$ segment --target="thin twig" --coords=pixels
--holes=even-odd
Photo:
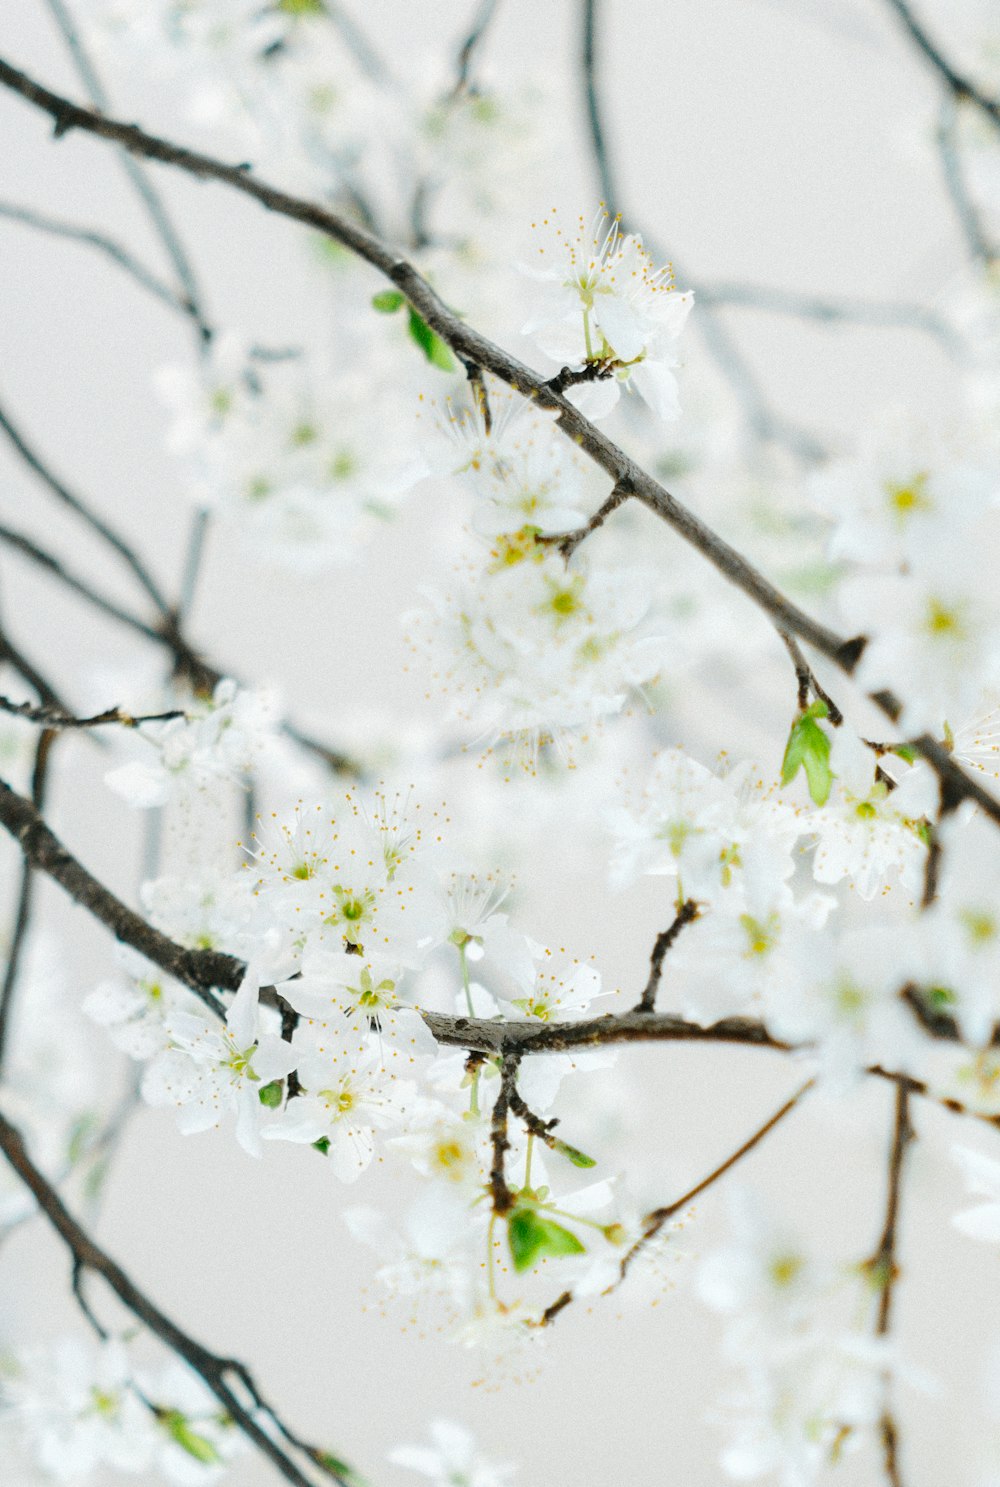
[[[24,856],[21,865],[21,874],[17,904],[3,979],[0,985],[0,1073],[9,1047],[16,993],[30,930],[36,880],[36,869],[29,857]],[[32,805],[40,812],[45,808],[49,765],[56,733],[46,727],[38,737],[35,747],[31,784]]]
[[[161,615],[169,614],[169,604],[162,589],[135,548],[116,531],[81,497],[70,489],[51,469],[25,437],[4,409],[0,406],[0,427],[22,460],[60,502],[74,511],[101,540],[121,557]]]
[[[843,714],[835,702],[818,681],[795,637],[784,631],[778,632],[790,655],[795,670],[798,687],[798,705],[800,713],[807,709],[810,691],[818,701],[822,701],[827,706],[827,713],[830,723],[837,728],[843,723]]]
[[[130,252],[115,240],[96,230],[83,227],[32,209],[12,204],[0,203],[0,218],[20,223],[51,236],[81,243],[93,247],[113,261],[144,289],[174,310],[178,310],[186,316],[189,312],[186,304],[170,286],[159,279]]]
[[[768,1118],[735,1152],[676,1200],[647,1214],[642,1221],[643,1232],[622,1259],[620,1272],[622,1279],[639,1253],[657,1236],[668,1221],[686,1208],[703,1192],[714,1184],[760,1144],[772,1130],[791,1113],[815,1084],[815,1079],[811,1078],[805,1083]]]
[[[480,0],[469,29],[458,51],[456,65],[456,79],[452,95],[456,97],[470,87],[470,77],[473,58],[475,53],[481,46],[498,9],[498,0]]]
[[[931,309],[915,303],[885,303],[811,294],[748,283],[720,281],[715,283],[698,283],[697,294],[699,306],[709,305],[715,308],[740,308],[797,318],[825,325],[843,324],[864,327],[912,330],[935,339],[952,357],[963,359],[965,350],[961,338],[947,321]]]
[[[609,496],[585,524],[569,532],[540,534],[535,537],[538,544],[556,546],[568,560],[585,538],[602,526],[610,515],[622,505],[634,493],[626,481],[617,481]]]
[[[875,1329],[877,1337],[887,1337],[891,1329],[894,1296],[899,1275],[897,1255],[900,1206],[905,1153],[915,1134],[909,1118],[910,1091],[904,1083],[898,1083],[895,1091],[893,1131],[889,1152],[886,1209],[882,1232],[876,1249],[863,1267],[877,1289],[879,1297]],[[903,1487],[898,1456],[898,1426],[887,1401],[879,1423],[886,1477],[891,1487]],[[886,1376],[885,1386],[887,1393],[891,1380]]]
[[[187,716],[182,710],[173,710],[157,714],[133,715],[117,706],[88,717],[77,717],[53,706],[38,706],[25,702],[16,702],[0,693],[0,711],[39,725],[48,730],[84,730],[107,725],[118,725],[133,729],[147,723],[167,722]]]
[[[514,1205],[514,1196],[506,1180],[505,1158],[510,1145],[508,1117],[516,1090],[516,1079],[521,1055],[508,1053],[502,1059],[500,1086],[494,1105],[491,1118],[491,1136],[492,1160],[489,1181],[493,1213],[501,1217],[507,1214]]]
[[[984,217],[969,188],[962,162],[957,139],[957,109],[950,95],[943,100],[939,114],[935,137],[945,186],[967,246],[970,257],[977,263],[988,269],[1000,260],[1000,246],[991,239],[986,227]]]
[[[960,72],[931,37],[907,0],[884,0],[890,9],[894,12],[916,47],[931,66],[957,102],[968,102],[975,106],[995,130],[1000,134],[1000,100],[985,93],[966,75]]]
[[[206,318],[194,270],[183,243],[161,198],[138,161],[124,151],[120,158],[124,170],[142,204],[176,274],[183,291],[182,303],[193,324],[200,354],[204,354],[214,333]],[[110,99],[84,44],[65,0],[47,0],[48,7],[63,37],[77,72],[95,108],[103,112],[110,112]]]
[[[651,953],[649,974],[642,996],[633,1010],[637,1013],[653,1013],[662,975],[663,962],[667,954],[685,927],[699,916],[699,907],[696,901],[687,898],[681,904],[670,926],[658,935]]]

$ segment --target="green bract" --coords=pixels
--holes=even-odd
[[[596,1166],[596,1161],[592,1158],[573,1146],[556,1138],[552,1149],[567,1159],[575,1166],[581,1168],[590,1168]]]
[[[163,1423],[171,1437],[184,1451],[198,1461],[205,1464],[217,1464],[222,1459],[217,1449],[211,1441],[193,1430],[187,1418],[181,1411],[173,1410],[165,1413],[162,1417]]]
[[[833,776],[829,761],[831,746],[830,738],[819,725],[817,719],[828,717],[828,707],[823,701],[817,701],[798,716],[792,725],[782,764],[782,780],[786,785],[793,780],[800,768],[804,769],[811,798],[816,805],[824,805],[829,797]]]
[[[540,1213],[533,1206],[516,1207],[508,1218],[508,1239],[515,1270],[519,1272],[529,1269],[541,1259],[584,1253],[585,1247],[571,1231]]]

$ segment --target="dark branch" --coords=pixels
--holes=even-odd
[[[886,0],[886,4],[896,15],[907,34],[957,102],[969,102],[977,108],[997,132],[1000,133],[1000,101],[981,90],[970,78],[959,71],[931,37],[907,0]]]
[[[36,878],[36,869],[31,859],[25,854],[22,861],[18,899],[3,980],[0,986],[0,1074],[8,1051],[17,988],[30,928]],[[45,806],[51,751],[56,735],[51,729],[44,729],[36,741],[31,786],[32,804],[39,813]]]
[[[695,901],[688,899],[681,904],[671,925],[659,934],[655,942],[651,955],[649,976],[641,998],[633,1010],[637,1013],[647,1014],[653,1012],[661,979],[664,959],[686,925],[698,917],[699,907]]]
[[[183,293],[181,303],[192,322],[200,352],[204,352],[214,333],[206,318],[202,305],[201,294],[191,262],[163,201],[140,164],[127,153],[122,153],[121,160],[123,169],[142,204],[176,274]],[[48,6],[67,46],[78,74],[95,108],[105,113],[110,111],[110,99],[96,70],[64,0],[47,0]]]
[[[88,1271],[101,1277],[126,1308],[199,1376],[252,1444],[275,1466],[283,1478],[297,1487],[314,1487],[314,1483],[263,1428],[235,1394],[228,1380],[233,1375],[249,1389],[255,1410],[262,1410],[290,1443],[298,1444],[297,1438],[285,1428],[275,1410],[260,1397],[244,1365],[208,1351],[162,1312],[69,1213],[57,1192],[30,1159],[20,1132],[0,1113],[0,1148],[16,1173],[33,1194],[44,1216],[66,1245],[72,1257],[74,1289],[88,1316],[93,1316],[82,1295],[83,1274]],[[327,1468],[326,1474],[347,1487],[343,1477]],[[306,1449],[318,1459],[323,1454],[312,1447]],[[94,1325],[103,1332],[95,1317]]]
[[[74,511],[101,540],[119,555],[136,578],[161,615],[168,615],[170,607],[163,591],[135,549],[115,531],[78,495],[69,489],[61,479],[49,468],[2,408],[0,408],[0,428],[5,434],[22,460],[60,502]]]

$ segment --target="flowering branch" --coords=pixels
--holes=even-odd
[[[760,607],[778,627],[809,643],[850,675],[864,649],[865,637],[843,638],[795,606],[738,552],[636,464],[562,396],[554,393],[547,382],[454,315],[420,274],[379,239],[324,206],[290,195],[255,178],[250,171],[175,145],[135,126],[105,118],[43,87],[0,58],[0,82],[54,118],[57,138],[75,128],[123,145],[127,149],[181,169],[195,177],[217,180],[259,201],[267,209],[317,228],[384,273],[404,294],[424,320],[465,361],[473,362],[544,406],[558,410],[557,426],[618,482],[628,484],[635,497],[666,522]],[[943,782],[977,802],[995,822],[1000,823],[1000,803],[964,773],[932,738],[921,736],[916,745]],[[874,698],[890,717],[898,715],[899,703],[890,693],[881,693]],[[27,549],[33,545],[19,537],[17,544]]]

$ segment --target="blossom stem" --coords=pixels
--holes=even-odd
[[[475,1018],[476,1014],[471,989],[466,948],[465,943],[458,945],[458,950],[461,967],[463,989],[467,1008],[470,1018]]]

